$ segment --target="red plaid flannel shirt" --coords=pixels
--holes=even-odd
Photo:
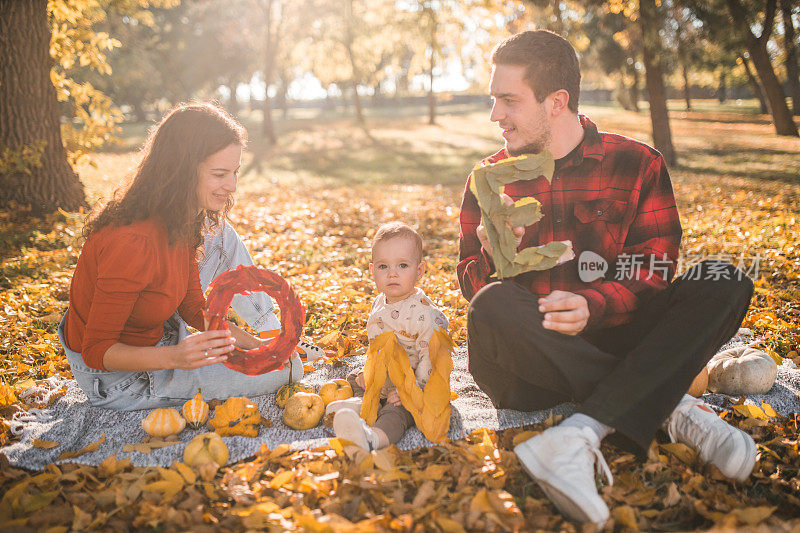
[[[664,289],[674,274],[682,231],[667,167],[661,155],[653,148],[624,136],[602,132],[586,117],[581,114],[580,119],[585,131],[583,141],[573,152],[557,162],[552,184],[543,178],[507,184],[505,192],[514,200],[533,195],[542,205],[543,218],[526,229],[519,249],[545,244],[551,241],[571,240],[576,258],[549,270],[525,272],[514,279],[540,298],[556,290],[578,293],[586,298],[590,314],[587,328],[608,327],[628,322],[641,301]],[[462,292],[469,301],[480,288],[492,281],[495,267],[478,240],[475,230],[482,220],[478,204],[467,183],[461,206],[458,276]],[[583,251],[591,251],[606,259],[611,269],[604,277],[588,283],[582,281],[579,276],[578,259]],[[504,149],[483,160],[482,164],[495,163],[509,156]]]

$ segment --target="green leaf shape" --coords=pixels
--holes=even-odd
[[[526,271],[550,269],[558,264],[558,259],[567,249],[567,245],[560,242],[551,242],[541,246],[527,248],[517,253],[516,240],[510,226],[529,226],[539,221],[542,217],[540,202],[532,197],[523,198],[511,205],[504,205],[500,197],[506,185],[513,182],[531,180],[543,177],[551,184],[554,170],[554,158],[548,150],[538,154],[508,158],[497,163],[486,165],[476,165],[473,169],[470,178],[470,189],[478,201],[482,217],[482,222],[493,250],[493,258],[498,275],[502,279],[516,276]]]

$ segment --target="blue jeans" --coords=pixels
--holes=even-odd
[[[66,313],[58,328],[59,339],[76,381],[92,405],[117,410],[133,410],[180,405],[201,390],[205,399],[223,399],[233,396],[256,396],[274,392],[289,380],[289,367],[257,376],[249,376],[233,370],[220,363],[188,371],[176,369],[132,372],[106,371],[90,368],[85,364],[81,355],[66,346],[63,333]],[[226,222],[220,234],[206,236],[205,253],[200,265],[203,290],[216,275],[240,264],[253,265],[252,260],[238,235]],[[258,331],[281,328],[275,315],[272,300],[264,292],[235,297],[232,306],[237,313]],[[165,324],[163,337],[156,346],[175,345],[189,334],[185,324],[176,313]],[[303,364],[296,354],[293,359],[293,380],[300,380],[303,375]]]
[[[224,225],[204,235],[203,252],[199,262],[199,274],[202,290],[206,291],[209,283],[221,274],[240,265],[252,266],[254,262],[240,237],[231,225],[225,220]],[[265,292],[256,292],[245,295],[234,295],[231,306],[234,311],[257,332],[276,330],[281,330],[280,320],[276,317],[274,303]],[[165,336],[175,333],[179,342],[189,335],[187,325],[177,312],[165,323]]]

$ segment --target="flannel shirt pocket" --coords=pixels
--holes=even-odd
[[[585,250],[612,250],[622,243],[622,223],[626,208],[625,202],[608,199],[599,199],[591,201],[577,202],[574,206],[574,215],[578,222],[576,230],[578,249]]]
[[[615,223],[621,220],[625,211],[625,202],[608,199],[600,199],[596,200],[581,202],[577,202],[574,207],[574,213],[577,219],[584,224],[598,221],[610,222]]]

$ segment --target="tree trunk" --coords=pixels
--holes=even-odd
[[[281,76],[280,80],[281,80],[276,96],[277,101],[278,105],[282,112],[282,118],[284,121],[288,119],[288,99],[287,95],[288,91],[288,84],[286,78],[287,76],[285,72]]]
[[[633,111],[638,113],[640,110],[639,106],[640,90],[640,82],[639,75],[634,63],[631,67],[632,78],[632,82],[629,88],[630,99],[630,103]]]
[[[554,31],[562,36],[565,32],[565,31],[561,6],[561,0],[553,0],[553,9],[555,20],[555,26]]]
[[[264,68],[265,94],[262,109],[262,131],[268,145],[272,145],[276,143],[276,138],[273,121],[271,100],[269,94],[269,88],[272,82],[272,74],[277,50],[277,42],[273,38],[273,27],[272,14],[273,0],[267,0],[265,7],[265,45]]]
[[[429,25],[430,23],[429,34],[430,60],[429,65],[429,91],[428,96],[429,118],[429,125],[436,125],[436,98],[434,92],[434,77],[435,57],[437,44],[436,39],[436,33],[437,27],[435,14],[431,8],[429,8]]]
[[[798,53],[795,41],[796,34],[792,17],[792,7],[789,0],[781,0],[781,8],[784,31],[784,47],[786,52],[785,65],[792,104],[793,115],[800,115],[800,74],[798,66]]]
[[[744,56],[740,56],[751,90],[759,102],[761,114],[768,114],[768,108],[760,85],[758,81],[754,76],[750,68],[748,60]]]
[[[686,64],[682,64],[682,74],[684,86],[684,96],[687,112],[692,110],[690,89],[690,85],[688,73],[688,69]]]
[[[676,162],[676,154],[672,142],[667,105],[666,92],[663,79],[663,70],[660,59],[663,55],[661,38],[659,34],[658,24],[659,16],[654,0],[640,0],[640,21],[643,38],[643,55],[645,70],[646,87],[649,101],[654,147],[659,150],[667,163],[671,165]]]
[[[718,84],[717,93],[717,98],[719,103],[721,104],[725,102],[727,98],[727,76],[725,67],[723,66],[720,70],[719,80]]]
[[[377,82],[372,86],[373,92],[372,97],[372,101],[373,105],[379,105],[383,95],[382,92],[382,86],[381,82]]]
[[[356,119],[359,124],[365,124],[365,121],[363,112],[363,108],[360,96],[358,92],[358,83],[354,80],[352,81],[353,101],[355,111]]]
[[[625,74],[621,73],[617,76],[616,89],[614,92],[614,97],[619,105],[626,111],[633,111],[630,101],[630,92],[625,80]]]
[[[36,165],[32,160],[17,165],[8,161],[0,163],[0,207],[7,208],[16,205],[30,207],[35,214],[51,212],[60,207],[72,212],[86,205],[84,189],[78,177],[68,163],[61,136],[57,97],[50,76],[52,60],[49,54],[51,33],[47,17],[47,0],[0,0],[0,85],[2,93],[0,100],[0,161],[26,150],[41,154]]]
[[[766,15],[761,36],[757,37],[751,31],[746,10],[739,0],[726,0],[728,8],[735,23],[745,39],[745,43],[762,86],[777,135],[798,136],[798,131],[788,107],[784,92],[772,66],[767,48],[767,44],[773,29],[777,0],[767,0]]]
[[[358,87],[360,79],[359,72],[353,49],[353,26],[354,22],[353,7],[353,0],[348,0],[345,5],[345,41],[344,43],[350,64],[352,75],[351,83],[353,91],[353,99],[357,122],[362,125],[365,124],[362,105],[358,91]]]
[[[147,119],[147,115],[144,109],[142,102],[135,102],[133,105],[133,111],[135,118],[136,122],[141,123],[145,122]]]
[[[230,93],[228,104],[228,109],[230,113],[234,115],[238,114],[240,105],[237,93],[238,82],[231,80],[228,85]]]

